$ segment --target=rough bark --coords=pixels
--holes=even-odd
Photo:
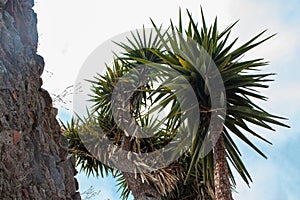
[[[214,147],[214,176],[215,192],[216,200],[233,200],[232,196],[229,178],[229,170],[228,165],[226,159],[226,153],[224,143],[224,138],[223,134],[221,134],[215,146]]]
[[[126,180],[128,185],[131,190],[135,200],[160,200],[161,198],[160,194],[156,191],[156,189],[147,183],[145,182],[143,183],[139,175],[135,178],[135,176],[133,173],[129,173],[123,172],[123,174]]]
[[[129,187],[130,188],[135,199],[136,200],[160,200],[161,198],[161,196],[155,188],[151,185],[145,182],[143,182],[139,174],[135,175],[134,173],[122,172],[122,173],[124,176]],[[131,146],[130,143],[130,137],[125,137],[122,143],[123,143],[123,149],[127,151],[130,151]]]
[[[60,132],[60,127],[56,119],[57,109],[52,107],[52,100],[48,92],[41,88],[42,84],[42,80],[40,77],[43,72],[44,66],[44,62],[42,57],[36,54],[38,41],[37,27],[36,26],[37,21],[36,14],[32,11],[33,4],[33,0],[0,0],[0,199],[81,199],[77,191],[78,185],[74,176],[76,172],[73,158],[67,159],[67,140]]]
[[[124,131],[121,147],[123,153],[120,154],[117,162],[114,164],[120,168],[118,169],[125,169],[134,161],[127,158],[127,154],[125,152],[132,151],[131,138],[129,135],[125,135],[125,132],[131,132],[131,136],[132,135],[135,129],[134,124],[128,119],[131,119],[131,115],[134,111],[132,108],[132,102],[126,101],[130,92],[127,91],[128,87],[125,82],[125,85],[122,85],[115,89],[116,95],[114,99],[113,110],[118,118],[116,119],[121,127],[128,127]],[[161,196],[154,186],[142,181],[142,180],[139,174],[131,173],[127,171],[121,170],[124,177],[135,199],[136,200],[160,200]],[[118,93],[117,90],[121,90]]]

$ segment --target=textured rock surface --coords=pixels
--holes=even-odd
[[[52,101],[48,92],[42,88],[42,82],[40,77],[43,71],[44,66],[44,62],[42,57],[36,54],[38,37],[36,25],[37,21],[36,16],[32,9],[33,4],[33,0],[0,0],[0,199],[81,199],[76,187],[74,176],[77,173],[74,167],[74,162],[72,158],[67,159],[67,142],[60,132],[60,127],[56,119],[57,111],[52,105]]]

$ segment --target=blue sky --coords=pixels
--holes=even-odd
[[[245,163],[253,178],[253,182],[249,188],[237,177],[238,183],[235,199],[250,200],[254,199],[275,200],[298,200],[300,195],[300,127],[299,123],[300,119],[300,94],[299,90],[300,82],[300,16],[299,12],[300,6],[299,0],[210,0],[195,1],[165,0],[142,1],[134,0],[122,1],[118,0],[106,1],[89,0],[84,2],[77,0],[53,0],[49,1],[37,1],[34,9],[38,15],[39,46],[38,51],[46,60],[46,70],[52,73],[44,73],[45,86],[51,93],[58,94],[68,86],[74,84],[81,66],[89,54],[99,45],[106,40],[120,33],[142,27],[143,23],[147,27],[151,27],[149,17],[153,18],[155,22],[167,25],[171,17],[176,22],[179,6],[184,10],[188,8],[196,18],[199,14],[200,2],[207,17],[211,22],[217,14],[220,27],[223,28],[240,18],[240,21],[233,32],[233,36],[239,36],[242,43],[254,35],[267,28],[268,34],[279,33],[274,38],[247,55],[251,57],[263,57],[272,62],[264,71],[276,72],[275,80],[269,89],[262,91],[270,98],[268,102],[258,102],[272,113],[284,116],[289,118],[290,129],[277,128],[276,133],[258,129],[259,132],[271,141],[273,145],[266,144],[252,138],[268,157],[267,161],[242,144],[240,145]],[[114,182],[112,178],[98,179],[86,178],[83,174],[79,174],[80,190],[84,191],[92,185],[97,189],[101,189],[101,193],[96,199],[103,200],[109,198],[113,200],[119,199],[115,192]],[[56,106],[60,107],[59,118],[68,119],[72,112],[72,104],[62,106],[58,102]],[[66,111],[65,107],[71,109]]]

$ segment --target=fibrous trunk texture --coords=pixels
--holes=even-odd
[[[42,80],[40,77],[43,72],[44,66],[44,62],[42,57],[36,54],[38,37],[36,23],[37,23],[36,14],[32,11],[33,4],[33,0],[0,0],[0,199],[58,199],[81,199],[77,191],[78,187],[75,177],[76,172],[73,158],[67,159],[67,154],[68,147],[66,138],[60,134],[60,127],[56,119],[57,109],[52,107],[52,101],[48,92],[42,88]]]
[[[131,190],[135,200],[161,200],[161,196],[157,190],[151,185],[146,182],[142,181],[142,180],[139,174],[135,175],[137,174],[126,172],[122,172],[122,173],[124,176],[128,185]],[[130,145],[130,137],[125,137],[122,143],[123,143],[123,149],[127,151],[129,151],[131,146]]]
[[[120,85],[119,89],[115,89],[116,94],[117,94],[113,100],[115,102],[113,105],[114,109],[113,112],[116,112],[114,116],[119,116],[117,120],[118,124],[123,126],[121,127],[127,127],[127,130],[124,130],[124,133],[122,141],[122,154],[120,154],[118,158],[119,162],[114,164],[119,165],[119,169],[123,169],[122,173],[133,195],[135,200],[160,200],[161,196],[155,187],[142,180],[139,173],[135,173],[127,172],[131,170],[123,170],[128,168],[129,164],[126,164],[134,161],[127,158],[127,152],[131,152],[132,150],[131,140],[131,136],[124,134],[128,131],[132,135],[134,130],[132,127],[133,123],[129,120],[131,118],[130,113],[134,112],[132,104],[125,100],[129,98],[126,96],[131,91],[127,92],[128,87],[126,87],[126,82],[125,85]]]
[[[230,200],[234,199],[232,198],[231,187],[229,179],[229,170],[228,165],[226,159],[226,154],[224,142],[224,137],[221,133],[215,146],[214,147],[214,176],[215,192],[216,200]]]

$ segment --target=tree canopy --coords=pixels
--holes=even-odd
[[[244,55],[249,51],[273,37],[273,35],[262,38],[264,31],[255,36],[240,46],[236,47],[237,38],[230,42],[230,34],[237,21],[220,31],[218,27],[217,17],[211,26],[207,26],[203,12],[201,16],[201,25],[194,20],[191,13],[187,11],[189,22],[185,29],[180,11],[178,27],[171,21],[167,30],[163,30],[161,26],[157,26],[152,20],[153,30],[148,35],[145,28],[141,31],[132,32],[132,38],[125,42],[116,44],[122,47],[124,51],[122,55],[116,55],[115,59],[112,64],[106,66],[107,72],[103,74],[97,74],[91,81],[91,100],[94,104],[93,108],[88,111],[87,117],[74,119],[69,123],[63,125],[65,133],[68,138],[70,152],[75,155],[77,165],[89,175],[102,176],[106,175],[110,172],[116,176],[119,186],[122,191],[122,198],[127,199],[131,189],[123,175],[122,171],[114,168],[113,162],[103,163],[103,159],[110,158],[111,152],[105,151],[100,147],[102,140],[107,140],[118,148],[124,148],[124,138],[129,138],[129,150],[137,154],[142,153],[149,154],[163,148],[170,143],[174,144],[171,149],[163,149],[175,153],[180,152],[180,156],[163,168],[146,171],[142,161],[136,167],[134,174],[154,187],[164,199],[216,199],[216,158],[218,151],[213,148],[221,136],[221,151],[223,147],[225,158],[223,165],[228,167],[228,174],[224,174],[230,181],[230,186],[235,188],[236,182],[232,172],[234,168],[248,185],[252,180],[241,158],[241,153],[235,141],[232,137],[234,135],[259,154],[266,158],[265,154],[249,139],[249,134],[254,136],[270,144],[263,136],[252,129],[252,125],[274,131],[272,125],[289,127],[280,121],[285,119],[267,112],[257,104],[257,100],[267,101],[267,97],[261,94],[261,88],[267,88],[273,74],[261,72],[262,67],[268,64],[263,58],[245,60]],[[124,120],[122,109],[126,109],[137,125],[153,132],[151,137],[140,138],[128,133],[132,130],[128,120]],[[90,141],[94,148],[92,154],[86,147],[86,141],[82,142],[82,137],[93,135],[98,138],[99,133],[95,133],[95,125],[101,128],[102,139]],[[118,83],[121,87],[123,96],[113,96]],[[128,84],[135,90],[128,96],[125,95],[127,87],[121,85]],[[191,100],[191,96],[187,94],[188,88],[192,88],[196,100],[196,104]],[[167,114],[160,119],[154,115],[167,110]],[[216,86],[217,76],[221,77],[222,82]],[[218,95],[211,89],[219,88]],[[214,100],[218,102],[218,107],[213,107]],[[199,116],[199,121],[195,121],[194,116]],[[138,68],[145,65],[147,68]],[[191,139],[189,143],[185,138]],[[212,124],[213,118],[216,123]]]

